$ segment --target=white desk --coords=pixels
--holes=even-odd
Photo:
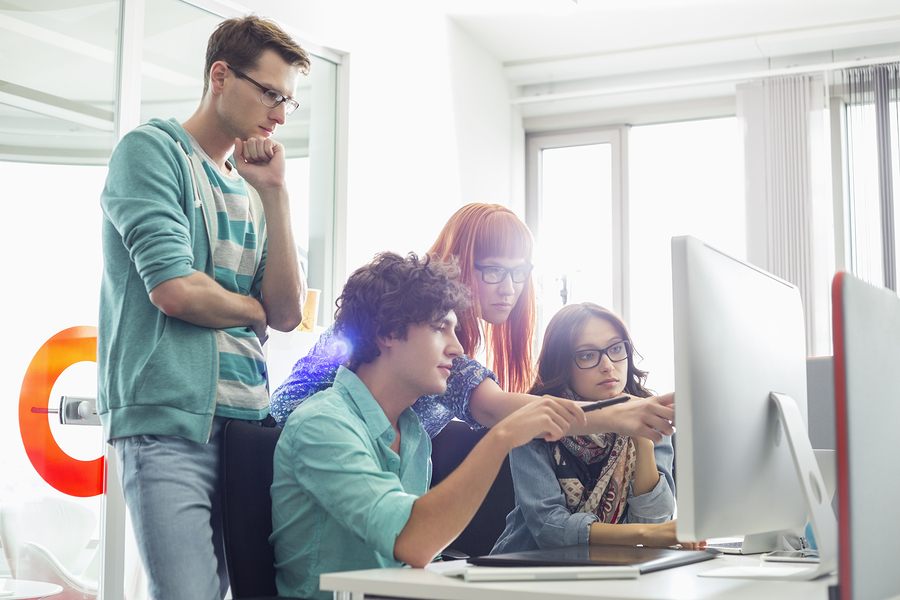
[[[833,575],[810,582],[768,581],[698,577],[697,573],[716,567],[760,564],[758,556],[724,555],[712,560],[651,573],[632,580],[554,581],[542,582],[489,582],[467,583],[459,579],[440,575],[441,563],[436,563],[424,569],[380,569],[324,574],[320,578],[321,590],[337,592],[335,598],[362,600],[366,594],[374,595],[435,600],[571,600],[583,598],[605,598],[627,600],[694,600],[717,599],[740,600],[828,600],[828,586],[836,583],[837,577]]]
[[[58,585],[50,583],[24,580],[10,579],[0,579],[0,600],[36,600],[57,594],[63,591],[62,587]]]

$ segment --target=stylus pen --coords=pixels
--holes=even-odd
[[[623,395],[610,399],[598,401],[582,406],[583,412],[587,412],[601,409],[610,406],[629,401],[632,398],[628,395]]]

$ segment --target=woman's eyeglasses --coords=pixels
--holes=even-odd
[[[484,283],[497,284],[505,280],[508,273],[514,283],[522,283],[526,281],[530,275],[534,267],[532,264],[524,264],[513,268],[509,268],[498,266],[484,266],[473,264],[474,268],[481,272],[481,277]]]
[[[588,369],[598,366],[604,355],[608,356],[611,362],[619,362],[626,359],[630,356],[631,350],[630,343],[626,340],[622,340],[611,345],[603,349],[587,349],[581,350],[573,354],[573,358],[578,368],[583,369]]]

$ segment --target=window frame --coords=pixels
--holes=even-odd
[[[540,226],[543,211],[541,157],[543,150],[597,144],[611,144],[611,173],[612,227],[613,305],[612,309],[627,321],[629,302],[629,261],[627,249],[629,245],[629,235],[627,142],[629,126],[621,125],[613,127],[586,128],[563,131],[526,133],[526,184],[525,221],[537,241],[541,238]],[[539,321],[537,329],[539,339],[546,324]]]

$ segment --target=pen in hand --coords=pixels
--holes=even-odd
[[[628,395],[622,395],[611,399],[602,400],[594,402],[581,406],[583,412],[588,412],[601,409],[610,406],[626,402],[632,398]]]

